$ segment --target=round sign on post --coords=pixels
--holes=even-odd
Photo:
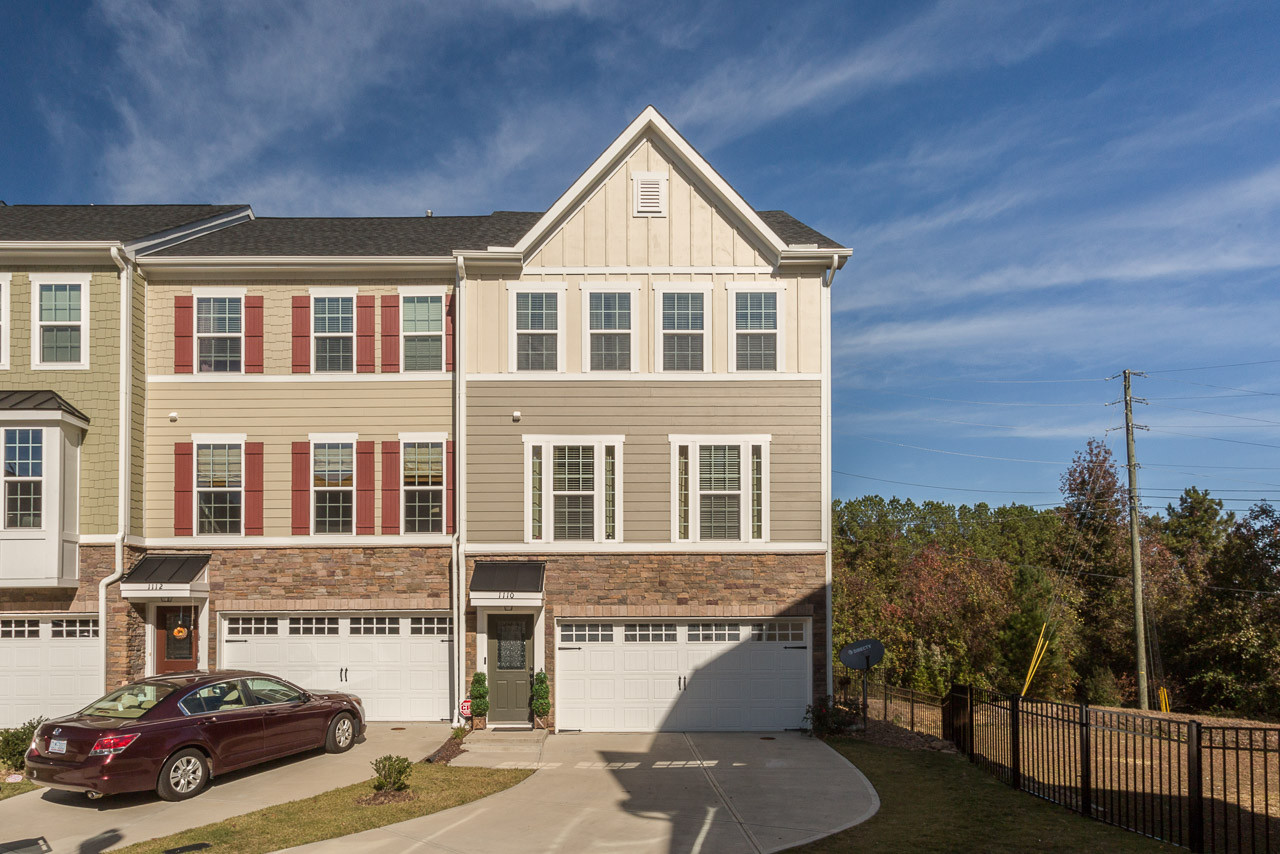
[[[857,670],[868,670],[883,659],[885,652],[884,646],[880,641],[873,639],[866,639],[845,645],[840,651],[838,657],[843,664],[850,669]]]
[[[465,698],[460,705],[460,712],[462,716],[469,717],[471,716],[471,706],[472,702],[470,698]]]

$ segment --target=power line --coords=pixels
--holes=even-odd
[[[860,386],[851,386],[856,390],[887,394],[911,398],[941,402],[957,403],[992,406],[1029,407],[1086,407],[1103,406],[1104,404],[1096,402],[1086,403],[1046,403],[1012,402],[980,401],[961,399],[956,399],[928,396],[893,390]]]
[[[1210,384],[1191,381],[1180,380],[1164,377],[1147,377],[1150,379],[1158,381],[1171,382],[1179,384],[1189,385],[1248,393],[1249,395],[1280,396],[1280,392],[1273,392],[1214,384]]]
[[[904,485],[922,488],[953,491],[987,493],[1012,494],[1026,494],[1037,495],[1056,494],[1057,490],[1034,491],[967,488],[925,484],[885,479],[837,470],[833,470],[834,473],[850,477],[899,485]]]
[[[1179,411],[1210,415],[1218,417],[1225,417],[1274,425],[1280,425],[1280,421],[1275,420],[1229,414],[1182,407],[1170,406],[1166,404],[1154,403],[1149,403],[1148,405]]]
[[[1003,457],[952,451],[902,443],[849,433],[854,438],[905,448],[948,455],[992,460],[1051,465],[1074,465],[1070,462],[1051,461]]]
[[[1237,444],[1276,449],[1280,449],[1280,445],[1252,442],[1209,436],[1200,436],[1193,434],[1187,434],[1174,431],[1160,429],[1152,427],[1151,432],[1180,436],[1188,438],[1202,439]]]
[[[1173,369],[1169,369],[1150,371],[1144,373],[1154,373],[1159,374],[1177,372],[1184,372],[1220,369],[1280,363],[1280,359],[1249,362],[1219,365],[1213,365]]]

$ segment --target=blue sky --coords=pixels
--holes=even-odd
[[[844,498],[869,493],[969,502],[1054,503],[1064,463],[1094,435],[1121,453],[1119,383],[1102,379],[1124,368],[1153,372],[1135,380],[1135,393],[1151,401],[1137,412],[1144,502],[1161,507],[1186,484],[1206,487],[1238,509],[1280,488],[1280,168],[1280,6],[1237,2],[907,3],[468,2],[152,3],[112,0],[93,4],[7,2],[0,48],[6,59],[0,95],[0,197],[11,203],[249,202],[260,215],[421,215],[545,208],[645,105],[653,102],[755,207],[785,209],[856,250],[835,284],[835,494]]]

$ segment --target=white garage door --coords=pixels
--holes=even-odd
[[[102,677],[99,662],[98,617],[32,617],[0,617],[0,727],[15,726],[38,716],[50,718],[77,711],[102,695]]]
[[[452,618],[433,614],[378,614],[342,615],[285,613],[266,615],[224,615],[221,620],[220,666],[229,669],[249,669],[277,675],[313,691],[340,690],[360,695],[370,721],[442,720],[452,717]]]
[[[800,727],[811,697],[809,621],[803,620],[732,622],[698,622],[660,621],[611,623],[566,621],[560,623],[556,656],[556,722],[559,729],[591,731],[635,731],[778,730]]]

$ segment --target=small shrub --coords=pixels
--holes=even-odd
[[[377,776],[373,782],[373,786],[376,791],[401,791],[408,788],[408,778],[412,769],[412,762],[406,757],[390,755],[385,755],[371,762],[373,768]]]
[[[469,729],[465,726],[459,726],[452,729],[451,738],[459,741],[463,740],[468,733]]]
[[[806,709],[804,720],[809,726],[808,731],[813,735],[820,738],[844,733],[852,727],[857,719],[856,714],[835,704],[830,696],[820,698]]]
[[[1115,707],[1121,706],[1123,700],[1123,695],[1121,687],[1114,673],[1106,667],[1096,667],[1084,680],[1082,689],[1086,702],[1092,705]]]
[[[550,702],[549,698],[550,692],[548,677],[544,670],[540,670],[534,677],[531,693],[531,708],[534,715],[540,718],[548,716],[550,709]]]
[[[37,717],[17,727],[0,730],[0,769],[9,769],[13,771],[22,771],[25,767],[25,756],[31,744],[36,729],[45,719],[41,717]]]
[[[473,677],[469,695],[472,701],[472,717],[486,717],[490,705],[488,697],[487,675],[482,672],[476,672]]]

